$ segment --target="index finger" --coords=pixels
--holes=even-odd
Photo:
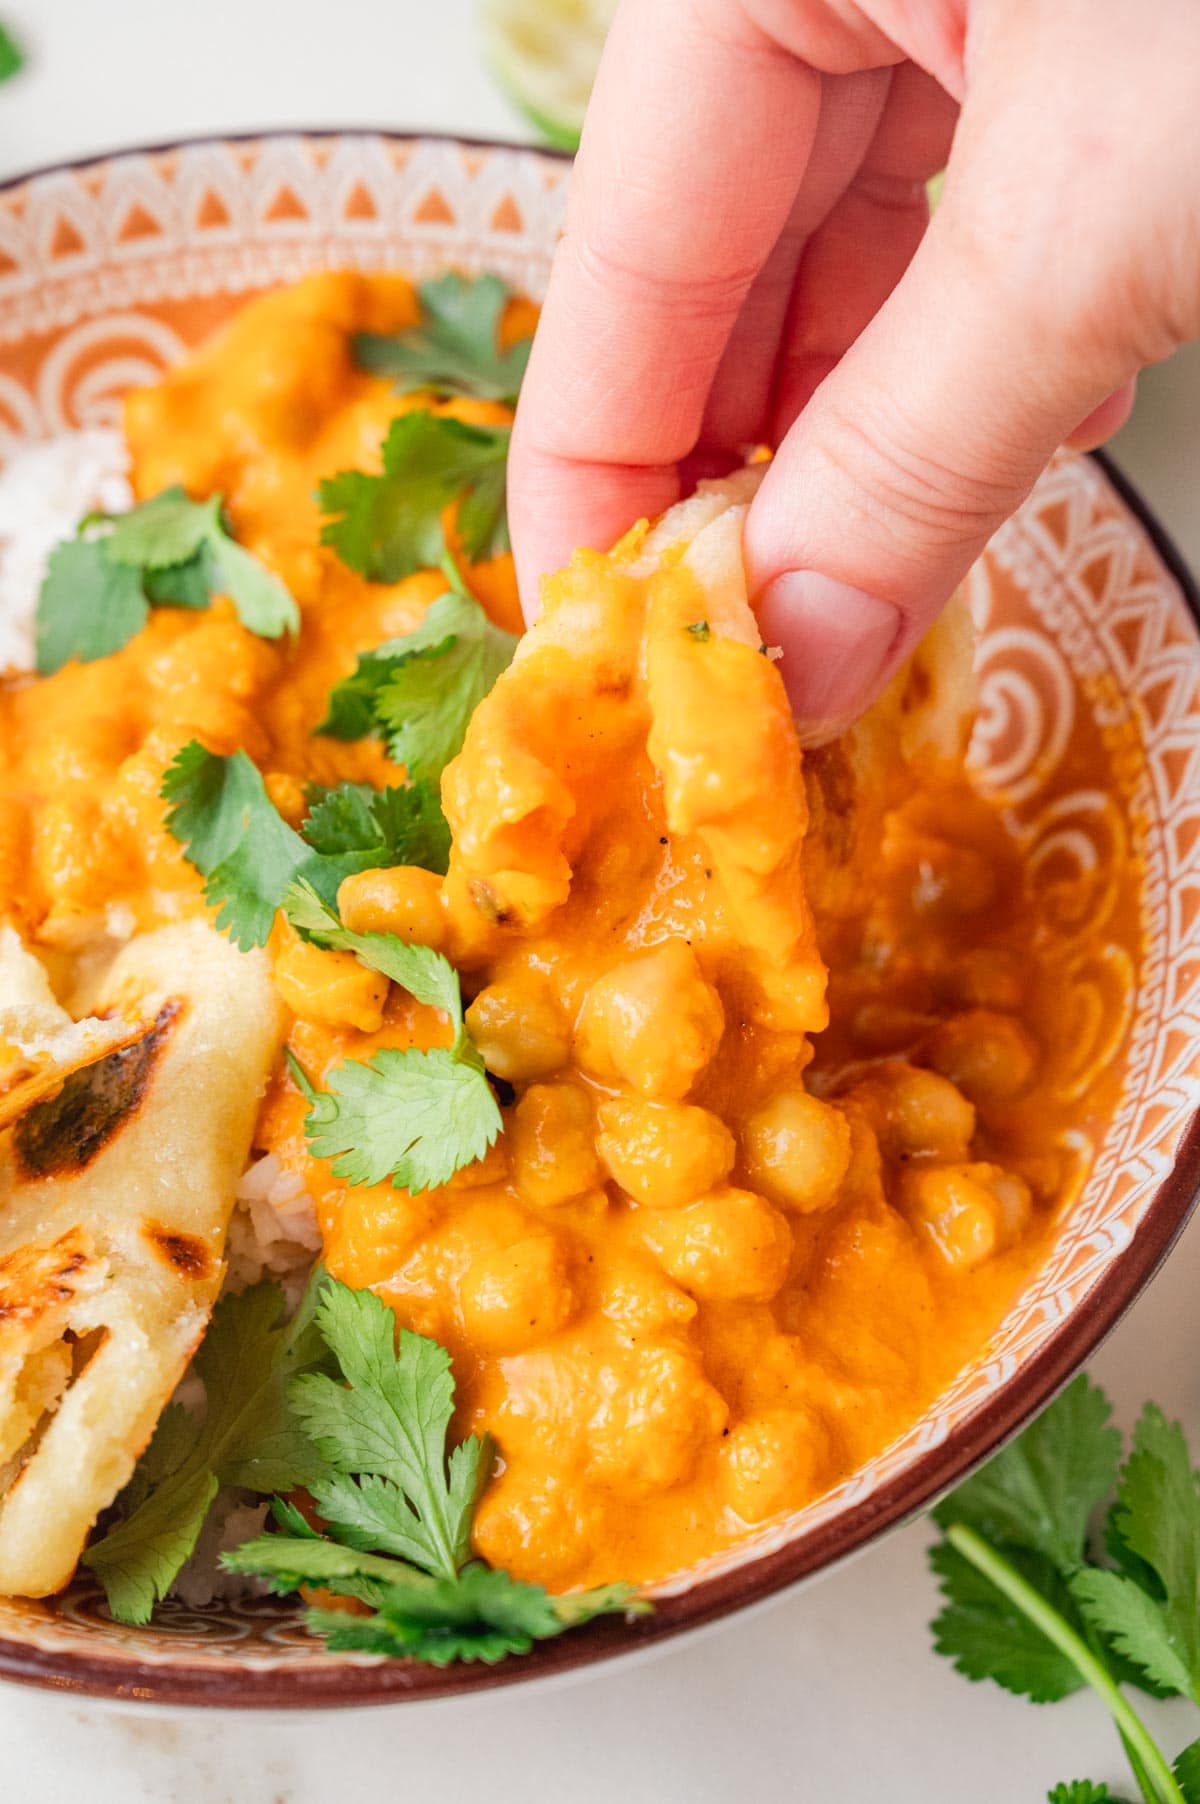
[[[676,463],[695,445],[713,376],[745,295],[787,221],[816,128],[821,82],[813,70],[765,37],[730,0],[626,0],[610,34],[574,172],[566,222],[518,410],[510,461],[511,519],[526,612],[535,611],[538,578],[566,561],[576,544],[605,548],[641,514],[657,512],[677,497]]]

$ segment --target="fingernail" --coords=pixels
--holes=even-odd
[[[904,621],[894,605],[815,571],[788,572],[772,580],[757,598],[756,611],[764,642],[783,651],[779,666],[804,743],[819,743],[845,729],[874,697],[888,674]]]

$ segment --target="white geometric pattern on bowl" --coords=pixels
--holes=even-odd
[[[1005,1390],[1080,1312],[1143,1224],[1200,1104],[1200,640],[1184,596],[1138,520],[1093,461],[1061,455],[973,574],[969,591],[981,632],[981,710],[974,751],[981,782],[1002,793],[1035,872],[1071,867],[1087,876],[1087,914],[1056,922],[1056,952],[1084,985],[1123,987],[1130,1001],[1121,1041],[1085,1049],[1092,1062],[1124,1060],[1123,1100],[1096,1148],[1087,1180],[1048,1256],[986,1350],[904,1435],[830,1494],[659,1587],[664,1599],[752,1566],[880,1496]],[[0,449],[116,417],[120,394],[173,362],[246,294],[321,267],[495,269],[535,297],[543,291],[562,212],[568,165],[538,152],[424,139],[311,135],[189,145],[49,173],[0,193]],[[0,1602],[0,1670],[16,1668],[21,1648],[53,1660],[102,1654],[115,1676],[79,1682],[114,1689],[124,1662],[150,1672],[182,1662],[189,1672],[344,1671],[273,1605],[169,1607],[151,1630],[127,1630],[108,1623],[94,1585],[80,1583],[59,1606]],[[1115,851],[1128,847],[1141,863],[1140,924],[1107,923]]]

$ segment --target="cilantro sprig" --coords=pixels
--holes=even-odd
[[[316,1480],[323,1469],[322,1460],[289,1401],[290,1382],[302,1373],[315,1373],[333,1363],[316,1321],[316,1300],[324,1276],[318,1268],[292,1321],[284,1322],[284,1296],[279,1286],[268,1281],[220,1300],[193,1362],[205,1388],[206,1406],[201,1425],[181,1404],[168,1405],[127,1489],[117,1503],[117,1521],[84,1553],[84,1563],[102,1580],[112,1614],[121,1622],[144,1624],[194,1550],[211,1507],[222,1487],[237,1487],[268,1495]]]
[[[606,1612],[641,1613],[648,1607],[623,1584],[558,1597],[471,1557],[471,1524],[476,1504],[493,1465],[494,1451],[488,1438],[471,1436],[451,1448],[446,1445],[456,1397],[449,1356],[436,1342],[403,1329],[396,1342],[393,1314],[377,1296],[330,1281],[317,1307],[317,1323],[340,1368],[338,1378],[312,1372],[291,1385],[292,1407],[325,1466],[307,1485],[324,1529],[318,1533],[292,1505],[277,1499],[274,1514],[284,1533],[265,1534],[222,1556],[225,1569],[263,1579],[280,1594],[312,1585],[371,1606],[367,1616],[326,1609],[309,1610],[308,1626],[334,1650],[356,1650],[445,1664],[457,1659],[495,1662]]]
[[[392,335],[358,332],[353,341],[354,357],[362,369],[394,378],[401,393],[424,389],[440,396],[467,396],[515,404],[529,357],[532,339],[523,338],[502,351],[498,343],[499,323],[510,293],[505,283],[493,273],[468,278],[452,271],[420,284],[421,321]]]
[[[262,637],[275,638],[299,628],[298,604],[280,580],[231,536],[225,523],[221,494],[199,503],[175,485],[120,516],[91,515],[81,523],[77,536],[58,545],[51,554],[39,597],[36,624],[36,660],[39,673],[52,674],[72,658],[91,662],[119,650],[146,624],[152,604],[205,610],[215,593],[229,596],[243,626]]]
[[[1037,1702],[1055,1701],[1089,1685],[1105,1703],[1122,1740],[1140,1794],[1147,1804],[1200,1804],[1200,1737],[1170,1764],[1128,1697],[1126,1687],[1200,1701],[1200,1476],[1193,1470],[1183,1432],[1150,1404],[1135,1427],[1130,1454],[1118,1471],[1122,1443],[1103,1392],[1082,1376],[1028,1429],[934,1510],[944,1536],[929,1555],[946,1601],[933,1627],[936,1648],[970,1679],[988,1679]],[[1105,1787],[1083,1780],[1053,1788],[1050,1804],[1121,1804]],[[1089,1539],[1097,1513],[1116,1485],[1116,1496],[1107,1517],[1101,1554]]]
[[[376,1184],[388,1180],[415,1193],[445,1184],[458,1170],[482,1157],[501,1131],[502,1118],[481,1057],[465,1028],[460,981],[450,962],[431,948],[410,945],[391,933],[349,933],[313,887],[300,879],[289,888],[283,903],[289,920],[300,932],[320,945],[350,952],[409,991],[417,1001],[447,1013],[453,1037],[449,1047],[378,1050],[368,1062],[348,1060],[330,1072],[325,1091],[317,1091],[294,1060],[291,1068],[310,1105],[304,1128],[311,1152],[333,1161],[332,1171],[353,1184]]]
[[[0,23],[0,82],[4,82],[16,75],[24,65],[25,60],[24,53],[7,27]]]
[[[354,672],[335,686],[330,695],[328,713],[318,732],[340,739],[356,739],[375,731],[385,740],[390,757],[406,766],[411,777],[434,784],[462,746],[472,713],[511,661],[517,645],[516,637],[493,625],[478,602],[458,587],[433,601],[419,627],[359,656]]]
[[[382,448],[382,473],[347,470],[320,481],[317,499],[326,518],[320,536],[352,570],[373,581],[393,583],[419,569],[436,567],[444,551],[442,513],[456,501],[456,528],[465,553],[473,562],[509,549],[505,504],[509,427],[477,426],[427,411],[409,411],[393,419]]]
[[[344,877],[360,871],[405,863],[445,872],[449,846],[448,830],[435,796],[422,783],[376,791],[364,785],[346,784],[320,795],[298,833],[285,821],[269,798],[260,771],[243,751],[221,757],[193,740],[181,749],[165,774],[160,795],[169,803],[166,826],[183,847],[186,859],[206,878],[205,899],[218,910],[215,923],[244,951],[265,944],[287,889],[302,880],[331,903]]]

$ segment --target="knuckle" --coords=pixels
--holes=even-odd
[[[821,453],[839,487],[855,496],[853,504],[874,528],[883,528],[898,549],[947,550],[988,537],[1009,513],[1018,485],[1014,472],[994,475],[940,459],[919,442],[914,426],[886,406],[869,409],[870,425],[836,405],[822,435]]]

